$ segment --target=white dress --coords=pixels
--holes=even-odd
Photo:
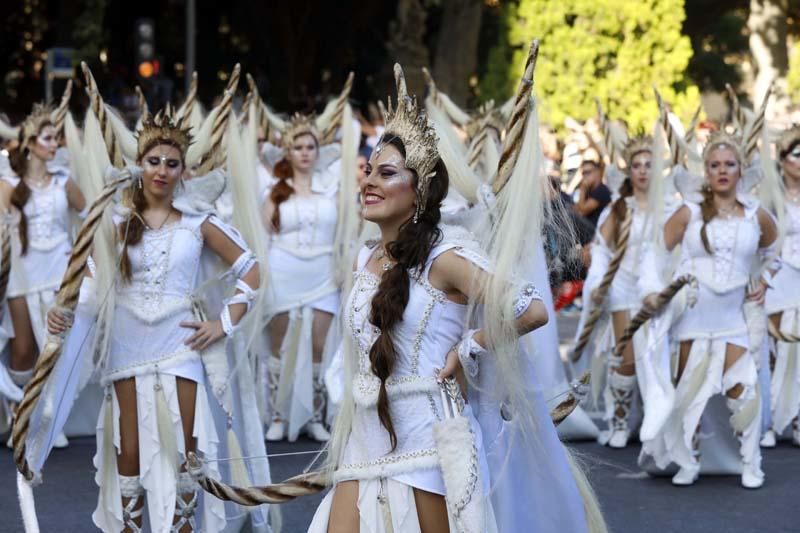
[[[713,254],[709,254],[704,248],[700,233],[703,223],[698,203],[685,202],[691,216],[681,247],[680,263],[674,275],[693,274],[698,280],[696,304],[687,308],[671,326],[672,342],[693,341],[685,368],[675,390],[675,406],[668,418],[654,438],[643,440],[641,464],[653,459],[658,469],[666,469],[672,462],[682,468],[697,464],[693,439],[699,423],[700,450],[703,464],[721,460],[710,450],[735,431],[739,436],[739,455],[742,461],[760,469],[761,456],[758,444],[761,420],[761,402],[755,358],[748,350],[729,370],[723,371],[727,344],[749,349],[749,333],[744,310],[746,288],[758,252],[761,232],[757,216],[758,201],[746,200],[744,217],[714,218],[705,227]],[[733,430],[707,426],[713,417],[702,416],[712,396],[723,394],[738,384],[744,385],[744,392],[735,400],[725,399],[732,413],[731,423]],[[654,278],[649,277],[650,288],[646,292],[657,292],[660,288]]]
[[[213,216],[183,212],[180,220],[157,230],[145,230],[141,242],[127,247],[132,269],[131,283],[117,282],[115,286],[115,306],[108,351],[100,366],[100,381],[106,395],[97,423],[97,451],[94,459],[99,495],[92,521],[103,531],[121,531],[123,527],[120,487],[116,464],[120,440],[119,416],[120,408],[113,383],[120,379],[135,378],[139,441],[139,480],[146,493],[145,500],[151,531],[169,532],[174,518],[179,467],[187,460],[177,392],[177,377],[197,383],[193,431],[198,455],[208,462],[209,474],[215,477],[231,476],[216,460],[218,456],[231,457],[243,450],[264,454],[259,424],[255,424],[258,434],[254,440],[244,418],[256,414],[252,376],[246,375],[241,379],[229,372],[235,363],[227,362],[229,342],[224,339],[199,354],[183,344],[193,331],[180,326],[181,321],[198,321],[197,309],[202,305],[198,290],[205,275],[204,243],[201,227],[206,220],[221,230],[244,251],[246,246],[236,232]],[[209,495],[201,494],[197,522],[202,531],[221,532],[240,510]],[[265,458],[258,465],[248,462],[245,471],[248,478],[270,480]],[[266,524],[265,510],[257,509],[253,521]],[[76,318],[76,334],[82,329]]]
[[[289,324],[282,344],[279,363],[270,353],[268,366],[272,375],[280,377],[271,399],[272,407],[288,425],[288,437],[290,441],[296,440],[300,431],[315,415],[314,393],[320,394],[321,369],[313,363],[312,323],[315,310],[335,315],[339,309],[339,288],[336,282],[333,252],[337,223],[338,174],[330,170],[315,172],[312,178],[311,195],[303,196],[293,194],[278,206],[280,214],[280,231],[271,234],[269,253],[270,285],[267,290],[267,317],[288,312]]]
[[[800,335],[800,204],[786,202],[786,233],[781,250],[782,267],[774,277],[771,289],[766,292],[766,309],[768,314],[782,313],[779,330]],[[773,429],[780,435],[789,426],[800,410],[800,363],[797,343],[776,342],[776,357],[771,386],[771,409]]]
[[[632,222],[625,253],[618,269],[612,281],[603,306],[605,312],[596,326],[591,343],[583,357],[590,361],[592,396],[596,405],[602,408],[604,421],[611,425],[616,407],[611,381],[615,379],[628,381],[627,411],[633,408],[633,414],[628,418],[631,426],[635,426],[639,418],[635,379],[627,376],[620,378],[611,368],[622,362],[613,360],[613,350],[616,343],[612,319],[612,312],[628,312],[631,319],[641,307],[642,296],[638,282],[641,276],[643,245],[652,238],[652,220],[647,212],[639,209],[633,197],[628,197],[625,202],[632,213]],[[605,240],[599,230],[612,213],[613,203],[603,210],[598,220],[597,230],[591,250],[592,258],[582,292],[584,305],[577,331],[579,335],[594,305],[591,298],[592,293],[600,284],[616,251]],[[639,352],[646,341],[646,327],[638,331],[633,340],[634,352]],[[600,432],[599,441],[604,444],[610,438],[610,429]],[[614,383],[616,389],[621,389],[622,385]]]
[[[8,298],[24,297],[27,303],[34,333],[38,345],[43,346],[46,333],[45,326],[45,313],[54,301],[54,295],[60,284],[68,262],[72,246],[70,233],[69,205],[67,199],[66,186],[69,176],[65,173],[54,174],[49,185],[42,188],[30,187],[31,194],[23,209],[27,219],[28,231],[28,250],[23,256],[17,226],[20,214],[12,215],[10,228],[12,235],[12,259],[11,272],[7,294]],[[15,187],[19,178],[6,177],[2,178]]]
[[[449,446],[447,439],[436,438],[436,430],[445,415],[435,374],[444,364],[448,351],[464,336],[467,307],[451,301],[427,280],[434,259],[450,250],[484,269],[489,267],[482,254],[457,235],[466,231],[442,226],[444,238],[431,252],[425,266],[417,273],[410,273],[409,299],[401,321],[396,324],[393,335],[397,356],[392,373],[386,384],[390,410],[398,445],[392,450],[388,433],[380,424],[376,406],[380,381],[371,371],[368,352],[380,332],[369,322],[371,302],[380,280],[365,267],[375,248],[365,247],[359,254],[353,288],[345,307],[343,320],[354,352],[347,356],[354,366],[349,396],[354,408],[351,424],[345,435],[346,443],[334,475],[334,483],[357,479],[360,532],[420,532],[413,488],[447,496],[441,465],[445,460],[440,446]],[[473,455],[466,444],[459,460],[477,474],[475,502],[481,509],[481,523],[473,530],[490,533],[496,531],[584,531],[585,519],[580,501],[551,421],[546,418],[533,438],[547,446],[547,455],[527,458],[537,463],[535,476],[517,462],[519,455],[534,453],[523,440],[516,440],[500,417],[498,404],[474,402],[472,394],[463,412],[472,437]],[[319,533],[327,531],[335,485],[321,503],[308,531]],[[491,361],[481,362],[481,374],[487,378],[486,385],[492,381]],[[554,468],[550,488],[537,477]],[[545,406],[539,392],[530,394],[531,402]],[[486,428],[477,421],[484,416],[493,421]],[[552,520],[543,504],[558,516]],[[520,489],[515,493],[508,488],[511,484]]]
[[[43,348],[46,337],[46,312],[53,303],[67,265],[72,246],[70,231],[70,217],[66,186],[69,176],[64,170],[53,171],[50,184],[43,188],[30,187],[31,194],[23,209],[27,219],[28,229],[28,250],[23,256],[18,227],[20,217],[18,211],[14,208],[3,231],[11,232],[11,270],[6,294],[7,298],[25,298],[36,345]],[[0,330],[0,348],[2,352],[0,368],[0,419],[0,429],[4,426],[8,410],[7,401],[21,401],[22,389],[11,381],[6,369],[8,354],[8,342],[15,334],[10,314],[4,302]],[[19,178],[6,175],[3,179],[14,188],[18,183]]]

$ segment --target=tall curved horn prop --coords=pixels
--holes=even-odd
[[[609,164],[616,165],[620,155],[613,140],[610,122],[601,105],[599,98],[595,97],[595,102],[597,110],[599,124],[602,132],[605,151],[609,158]]]
[[[221,101],[218,105],[219,112],[216,116],[213,124],[212,129],[209,147],[203,157],[199,168],[197,172],[199,176],[206,174],[224,162],[223,144],[223,140],[227,126],[227,124],[232,112],[232,102],[240,78],[241,66],[237,63],[232,72]]]
[[[507,182],[511,175],[518,159],[524,136],[527,120],[531,107],[531,96],[533,85],[533,77],[539,50],[539,40],[535,39],[531,44],[522,77],[515,97],[513,109],[506,127],[506,136],[495,176],[491,183],[493,192],[496,196],[500,192]]]
[[[742,107],[737,94],[730,84],[726,83],[725,87],[728,95],[731,108],[731,113],[735,129],[740,133],[741,133],[747,121],[746,115]]]
[[[428,96],[435,105],[440,105],[439,91],[431,74],[427,67],[422,67],[422,71],[428,88]]]
[[[196,71],[192,73],[192,78],[189,91],[181,106],[177,110],[176,115],[180,127],[185,128],[189,126],[189,122],[196,100],[198,84],[198,75]]]
[[[142,122],[150,118],[150,110],[143,92],[140,86],[138,84],[135,88],[135,91],[138,98],[140,112],[140,116],[139,121]]]
[[[653,90],[655,95],[659,111],[659,121],[666,135],[671,156],[671,163],[673,166],[683,163],[684,155],[678,135],[669,119],[669,113],[665,102],[656,87],[654,86]]]
[[[69,108],[69,101],[72,93],[73,81],[72,79],[68,79],[58,107],[51,113],[51,119],[56,130],[56,136],[60,137],[63,132],[65,118]]]
[[[86,90],[90,100],[90,105],[101,126],[106,147],[111,163],[115,168],[122,168],[125,164],[120,146],[109,120],[105,106],[102,97],[99,92],[96,82],[88,66],[85,62],[81,62],[81,66],[86,82]]]
[[[330,144],[334,140],[336,132],[340,125],[344,109],[346,103],[352,88],[354,77],[352,70],[348,75],[343,88],[334,105],[333,111],[327,124],[323,124],[324,128],[320,135],[320,145]]]
[[[680,277],[675,280],[657,295],[657,299],[655,309],[650,309],[642,308],[631,320],[626,327],[622,335],[614,347],[614,356],[621,357],[624,350],[640,327],[653,316],[659,313],[674,297],[683,286],[688,284],[697,287],[697,279],[693,276],[688,274]]]
[[[749,125],[745,128],[746,132],[743,140],[744,144],[744,149],[745,161],[749,161],[758,149],[758,140],[764,128],[766,117],[766,111],[774,86],[774,81],[770,83],[757,114]]]
[[[689,128],[688,128],[684,137],[684,143],[689,144],[694,141],[696,132],[695,131],[697,126],[699,122],[699,118],[702,111],[702,103],[698,105],[698,106],[690,122]]]
[[[101,224],[104,212],[118,190],[128,185],[133,178],[129,171],[123,170],[118,178],[108,184],[92,204],[77,236],[67,268],[55,300],[55,307],[71,315],[77,307],[81,283],[88,270],[87,261],[93,246],[94,236]],[[30,469],[25,456],[26,446],[25,442],[29,428],[31,416],[61,353],[64,337],[49,336],[37,360],[33,376],[25,387],[23,399],[16,408],[12,437],[14,448],[14,458],[18,471],[29,481],[34,478],[34,472]]]

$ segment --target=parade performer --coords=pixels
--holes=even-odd
[[[330,326],[339,309],[339,293],[351,260],[350,249],[358,226],[355,187],[356,144],[352,130],[352,114],[346,100],[352,81],[352,75],[344,90],[329,108],[339,108],[315,118],[297,113],[286,122],[270,116],[281,133],[281,147],[265,143],[264,156],[272,170],[273,181],[263,208],[264,222],[270,233],[269,258],[271,283],[267,296],[267,314],[270,318],[267,328],[269,355],[267,364],[271,417],[266,436],[267,441],[296,440],[302,430],[316,441],[326,441],[331,437],[325,426],[326,393],[323,381],[323,356]],[[341,124],[341,143],[331,143]]]
[[[103,531],[141,531],[145,503],[152,532],[222,531],[234,512],[217,499],[203,497],[184,467],[187,453],[194,452],[211,461],[214,474],[247,483],[256,478],[269,479],[249,365],[239,360],[247,333],[239,328],[258,292],[259,265],[238,232],[212,215],[214,202],[225,187],[226,175],[218,170],[183,183],[190,134],[168,115],[160,113],[144,121],[137,137],[137,165],[124,171],[133,175],[133,184],[124,190],[113,221],[112,245],[95,240],[95,279],[88,278],[82,290],[85,303],[78,307],[75,322],[64,341],[64,351],[33,412],[31,427],[24,442],[25,459],[34,472],[40,471],[50,449],[49,436],[71,406],[68,389],[76,371],[87,365],[96,369],[107,394],[97,425],[96,479],[100,490],[93,521]],[[56,307],[48,313],[48,329],[52,335],[63,334],[71,325],[70,315]],[[267,527],[263,508],[251,515],[254,526]],[[260,461],[242,462],[243,452],[262,457]],[[226,455],[234,461],[217,464],[216,458]],[[220,260],[231,267],[220,277]],[[122,174],[113,170],[111,180]]]
[[[22,395],[22,389],[32,376],[36,356],[46,340],[46,312],[52,304],[66,267],[72,244],[70,212],[81,213],[85,207],[85,199],[79,187],[71,178],[68,166],[51,164],[59,149],[57,110],[37,104],[19,128],[18,145],[9,154],[9,162],[14,174],[0,178],[0,200],[3,210],[9,213],[3,230],[11,233],[11,270],[6,293],[8,309],[3,312],[2,343],[8,347],[6,365],[13,385],[2,379],[0,393],[8,399],[19,401]],[[53,446],[61,448],[68,445],[64,433],[59,433]]]
[[[653,137],[641,135],[628,139],[622,151],[625,168],[620,170],[612,163],[606,176],[615,201],[600,214],[595,240],[591,248],[591,263],[584,286],[584,308],[578,333],[582,333],[582,325],[593,307],[600,306],[607,312],[603,325],[596,328],[592,353],[593,389],[603,391],[604,419],[608,424],[608,430],[600,434],[599,441],[613,448],[626,448],[631,432],[631,411],[636,405],[637,385],[634,350],[637,342],[628,343],[620,358],[611,353],[616,341],[622,334],[631,318],[642,305],[637,282],[640,277],[642,244],[650,240],[653,232],[653,214],[647,205],[654,161]],[[624,254],[605,296],[597,289],[607,272],[615,254],[620,252]]]
[[[362,248],[355,263],[354,285],[343,311],[347,330],[343,346],[346,388],[328,454],[334,487],[321,503],[310,527],[310,532],[448,530],[448,520],[457,531],[580,531],[605,529],[597,514],[585,511],[576,482],[538,392],[529,384],[528,358],[519,351],[519,336],[545,324],[548,316],[535,287],[511,275],[518,242],[540,224],[529,194],[521,194],[519,187],[528,189],[536,158],[511,158],[511,186],[498,197],[493,243],[479,243],[466,229],[442,224],[440,206],[448,192],[448,170],[439,154],[437,134],[408,92],[400,65],[395,66],[398,102],[388,106],[385,131],[370,160],[361,189],[364,218],[380,226],[380,239]],[[536,134],[518,137],[529,150]],[[519,108],[528,106],[525,95]]]
[[[683,311],[672,324],[671,336],[677,347],[675,402],[672,412],[654,438],[644,440],[641,461],[653,458],[657,469],[666,469],[672,462],[680,468],[671,481],[676,485],[691,485],[697,480],[701,467],[700,450],[709,449],[713,443],[700,442],[700,432],[711,416],[703,416],[712,396],[724,393],[730,414],[730,424],[739,442],[739,463],[742,487],[758,489],[764,482],[759,445],[761,406],[757,367],[761,346],[751,346],[752,329],[760,327],[758,317],[748,316],[744,309],[751,304],[763,304],[766,289],[779,266],[774,259],[777,227],[773,219],[749,193],[761,177],[758,161],[749,166],[749,152],[737,137],[721,132],[711,136],[703,152],[705,177],[694,176],[680,166],[674,172],[676,186],[683,196],[684,205],[671,216],[664,227],[664,244],[669,251],[680,244],[680,261],[674,275],[692,274],[699,280],[699,288],[690,298],[697,302]],[[655,253],[646,252],[641,270],[643,292],[649,295],[644,304],[655,308],[655,293],[665,285],[659,277]],[[707,440],[719,440],[722,435],[714,434]],[[716,458],[704,456],[703,461]]]
[[[778,217],[784,220],[785,232],[781,247],[781,257],[782,267],[773,280],[766,297],[766,310],[775,329],[791,335],[800,335],[800,260],[800,126],[795,125],[782,133],[776,145],[781,178],[774,180],[765,180],[765,185],[776,182],[780,202],[774,202]],[[762,446],[771,447],[775,445],[776,437],[782,435],[791,424],[793,444],[800,446],[800,425],[797,418],[800,413],[800,365],[798,361],[798,344],[776,339],[774,367],[771,385],[771,403],[772,425],[762,441]]]

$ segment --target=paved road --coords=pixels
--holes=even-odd
[[[684,533],[733,532],[742,533],[800,531],[800,508],[797,497],[800,486],[800,449],[785,444],[765,453],[764,469],[767,475],[767,484],[756,492],[740,488],[736,477],[706,477],[690,488],[675,488],[664,478],[652,478],[641,475],[636,467],[637,446],[621,451],[603,448],[593,443],[576,443],[571,446],[581,457],[598,494],[613,533],[669,532]],[[45,469],[45,483],[35,490],[40,524],[42,532],[86,532],[94,530],[90,518],[96,499],[91,458],[94,452],[94,440],[90,438],[74,439],[69,449],[55,451]],[[16,497],[11,452],[4,448],[0,453],[0,533],[22,531]],[[309,497],[283,506],[284,532],[304,532],[320,498]],[[275,478],[285,478],[302,471],[308,456],[273,458],[272,467]],[[282,443],[270,447],[270,454],[314,449],[315,443],[300,441],[294,444]]]

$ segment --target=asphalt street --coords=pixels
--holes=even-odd
[[[650,478],[636,467],[637,445],[621,451],[601,447],[592,442],[571,443],[572,449],[580,456],[598,495],[611,531],[615,533],[667,532],[684,533],[735,532],[800,532],[800,508],[797,497],[800,486],[800,449],[784,443],[764,454],[764,465],[768,481],[761,490],[749,491],[740,487],[737,476],[702,477],[694,487],[674,488],[667,478]],[[46,465],[43,484],[35,489],[41,531],[72,533],[95,531],[91,518],[97,495],[91,460],[95,444],[92,438],[74,439],[68,449],[55,451]],[[22,525],[17,503],[14,469],[10,450],[0,450],[0,532],[22,532]],[[320,498],[308,497],[281,506],[285,533],[304,532]],[[283,479],[301,472],[311,456],[296,455],[272,458],[271,462],[274,479]],[[272,444],[269,449],[271,455],[315,449],[316,443],[302,440],[292,444],[286,443]]]

